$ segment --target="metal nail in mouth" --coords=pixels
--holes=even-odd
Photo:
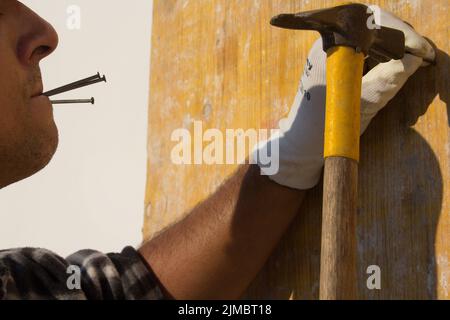
[[[99,72],[97,74],[84,79],[79,80],[43,93],[42,95],[49,97],[63,93],[102,82],[107,82],[105,75],[101,76]],[[52,105],[53,104],[94,104],[95,102],[94,97],[90,99],[83,99],[61,100],[51,100]]]
[[[95,104],[95,100],[93,97],[90,99],[83,99],[65,100],[51,100],[51,103],[54,104],[89,104],[93,105]]]

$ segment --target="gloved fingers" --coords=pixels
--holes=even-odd
[[[418,69],[423,61],[423,59],[414,55],[409,54],[405,54],[404,58],[399,60],[392,60],[386,63],[381,63],[376,66],[366,74],[363,78],[363,86],[365,82],[388,82],[388,84],[394,84],[397,86],[403,86],[407,79],[415,73]]]
[[[435,50],[428,41],[417,32],[415,30],[412,26],[393,14],[381,9],[380,17],[382,26],[396,29],[402,31],[405,35],[405,43],[407,51],[412,54],[418,57],[431,61],[435,61]]]
[[[386,63],[379,64],[363,77],[362,90],[361,112],[362,116],[362,130],[363,132],[374,116],[392,100],[405,84],[410,77],[419,69],[423,62],[423,59],[407,53],[404,58],[400,60],[392,60]]]

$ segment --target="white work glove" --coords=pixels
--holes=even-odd
[[[313,45],[300,83],[300,87],[288,117],[280,121],[280,132],[272,137],[268,142],[260,143],[253,155],[255,161],[260,165],[262,174],[267,175],[274,181],[285,186],[298,189],[308,189],[313,187],[319,182],[324,164],[323,160],[326,93],[326,54],[322,48],[322,40],[320,39]],[[433,61],[436,55],[430,44],[411,27],[397,17],[382,10],[381,17],[381,25],[397,29],[405,32],[407,50],[415,55],[406,54],[402,60],[394,60],[378,65],[363,77],[361,109],[361,134],[365,131],[373,118],[402,88],[410,76],[414,74],[423,63],[423,58]],[[278,164],[278,172],[274,173],[273,165],[264,165],[267,161],[260,160],[268,158],[264,156],[269,154],[272,159],[277,156],[277,145],[279,145]],[[260,158],[255,158],[258,153]]]

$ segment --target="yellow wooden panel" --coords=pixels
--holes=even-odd
[[[154,7],[149,115],[148,176],[145,219],[143,234],[147,239],[182,217],[193,207],[211,194],[234,171],[235,166],[220,165],[214,166],[202,165],[178,166],[171,163],[170,153],[175,144],[170,138],[174,129],[185,128],[193,131],[193,121],[202,121],[204,129],[275,128],[279,119],[287,113],[294,98],[307,53],[318,33],[281,30],[270,27],[269,22],[273,15],[284,12],[294,12],[327,7],[345,2],[328,0],[155,0]],[[422,0],[371,1],[392,11],[411,23],[439,48],[437,66],[421,70],[412,78],[404,89],[374,121],[363,138],[360,171],[358,231],[359,279],[360,297],[367,299],[393,298],[450,299],[450,210],[449,59],[448,0]],[[248,291],[246,298],[318,299],[322,185],[309,192],[298,217]],[[382,272],[382,290],[369,291],[366,286],[368,265],[379,265]]]

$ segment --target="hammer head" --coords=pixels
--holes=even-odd
[[[400,59],[404,57],[405,51],[405,36],[403,32],[398,30],[375,25],[371,23],[373,19],[373,14],[370,8],[362,4],[349,4],[326,9],[310,11],[296,14],[282,14],[272,18],[271,24],[275,26],[288,29],[305,30],[313,30],[317,31],[321,34],[324,44],[323,46],[325,51],[336,46],[347,46],[355,48],[358,52],[362,52],[381,63],[389,61],[392,59]]]

